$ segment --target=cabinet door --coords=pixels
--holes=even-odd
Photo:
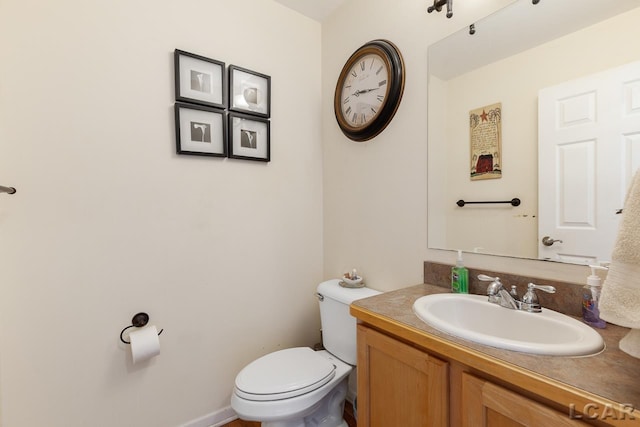
[[[358,427],[389,427],[393,426],[412,427],[442,427],[448,425],[448,364],[417,349],[364,326],[358,324],[358,360],[357,364],[358,380]]]
[[[566,414],[562,413],[530,399],[485,380],[463,373],[462,378],[462,406],[461,411],[463,420],[462,427],[536,427],[541,426],[570,427],[589,426],[584,422],[576,419],[572,419]]]

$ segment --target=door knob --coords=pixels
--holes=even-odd
[[[563,243],[563,241],[558,239],[559,240],[555,240],[549,236],[546,236],[542,238],[542,244],[546,246],[551,246],[556,242]]]

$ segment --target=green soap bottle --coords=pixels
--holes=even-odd
[[[468,271],[466,267],[464,267],[462,257],[462,251],[458,249],[458,256],[456,266],[452,267],[451,278],[451,286],[452,292],[457,293],[468,293]]]

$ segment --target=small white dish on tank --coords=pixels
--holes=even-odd
[[[339,283],[340,286],[348,288],[357,288],[364,287],[363,277],[359,276],[355,276],[355,278],[342,277],[340,282]]]

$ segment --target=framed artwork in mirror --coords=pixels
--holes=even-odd
[[[192,104],[175,103],[176,152],[180,154],[221,157],[227,157],[227,128],[226,113],[224,109],[215,108]]]
[[[175,95],[176,101],[195,103],[208,106],[220,108],[226,108],[226,102],[227,98],[226,93],[227,87],[226,82],[225,63],[214,59],[207,58],[202,56],[176,49],[174,52],[175,74]]]
[[[498,179],[502,177],[502,103],[495,103],[469,111],[471,163],[470,168],[470,177],[471,181],[489,179]]]
[[[270,123],[267,119],[240,113],[231,112],[228,114],[229,128],[229,158],[250,160],[270,162]]]
[[[236,66],[231,64],[229,67],[229,109],[237,112],[254,115],[266,118],[270,118],[270,92],[271,80],[270,76]]]

